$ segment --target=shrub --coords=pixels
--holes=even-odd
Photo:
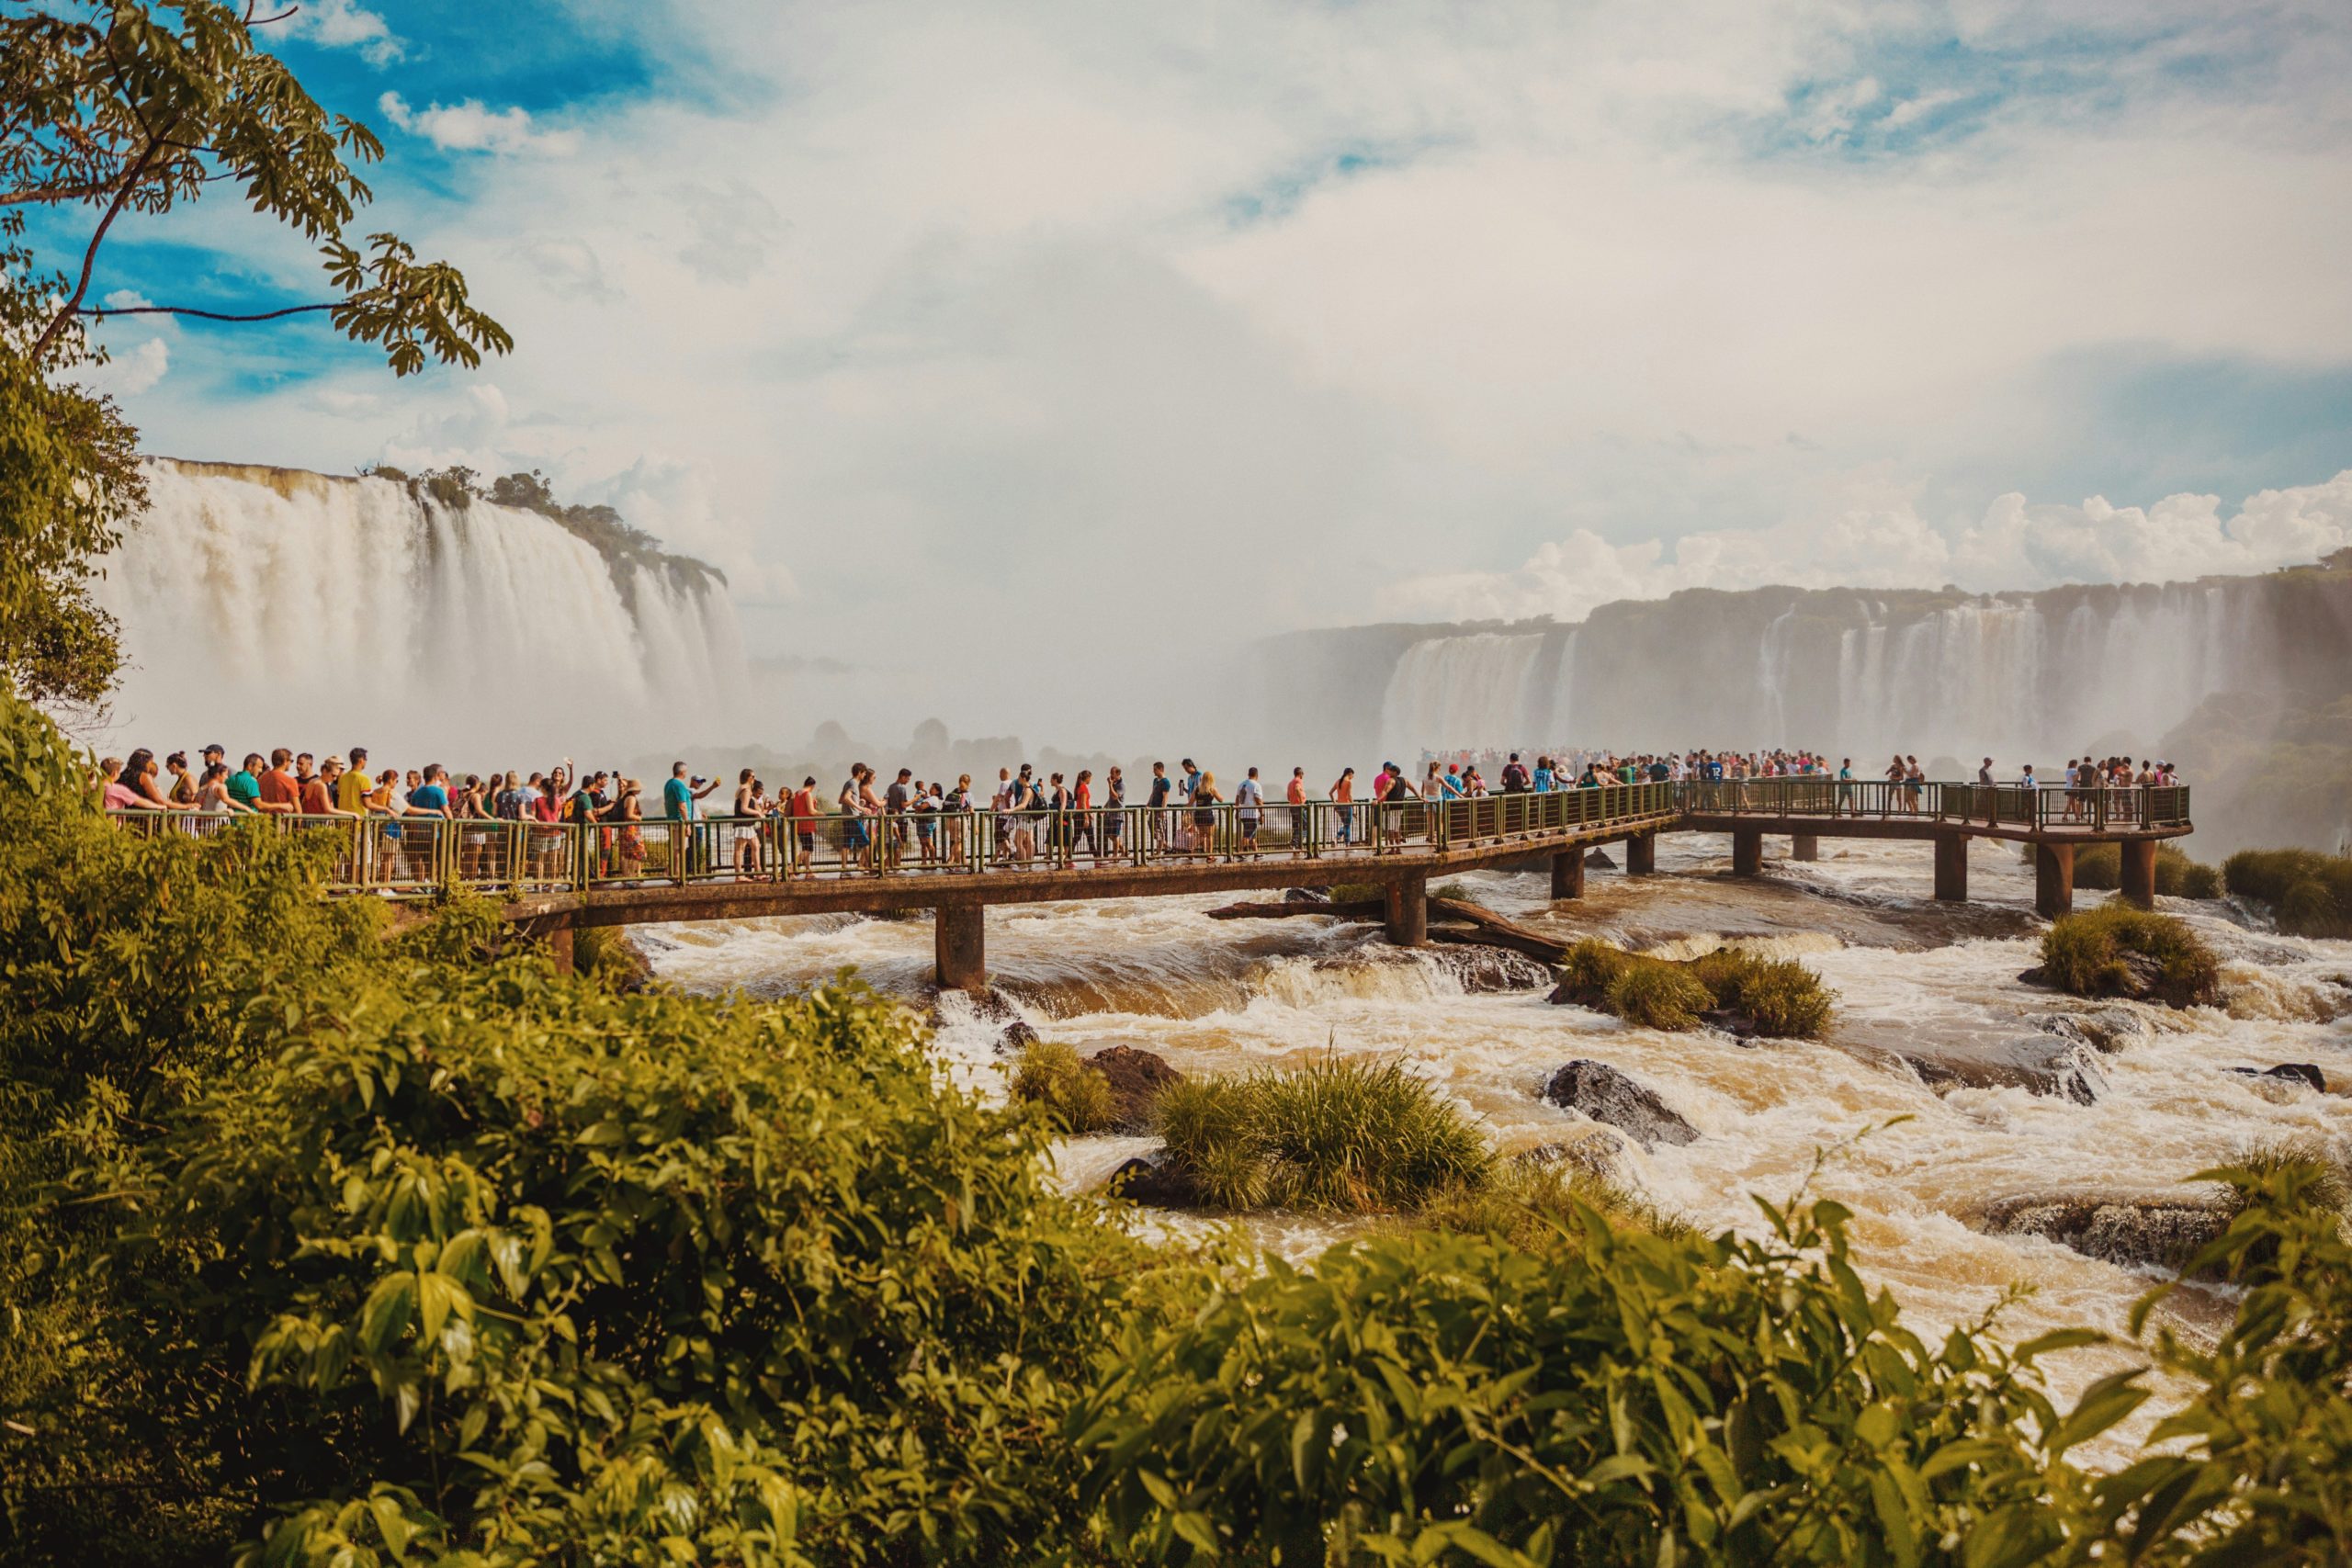
[[[2219,963],[2211,951],[2178,918],[2143,910],[2114,901],[2094,910],[2066,916],[2052,924],[2041,942],[2042,968],[2049,982],[2073,994],[2089,997],[2118,995],[2151,998],[2179,1009],[2216,1001],[2219,988]]]
[[[1209,1205],[1228,1209],[1272,1207],[1348,1213],[1406,1211],[1448,1185],[1484,1183],[1493,1161],[1480,1131],[1450,1101],[1397,1061],[1331,1057],[1295,1071],[1193,1078],[1162,1089],[1156,1113],[1169,1157]]]
[[[2122,1378],[2097,1385],[2063,1426],[2036,1384],[2034,1359],[2082,1337],[2060,1335],[2008,1351],[1964,1331],[1931,1348],[1900,1326],[1890,1297],[1865,1292],[1848,1262],[1844,1211],[1827,1203],[1770,1213],[1767,1239],[1664,1237],[1586,1226],[1579,1246],[1534,1254],[1492,1237],[1422,1232],[1333,1247],[1306,1273],[1276,1263],[1223,1292],[1182,1327],[1122,1336],[1112,1378],[1072,1425],[1117,1559],[1259,1562],[1845,1563],[1962,1561],[2021,1564],[2063,1544],[2061,1509],[2079,1493],[2063,1451],[2120,1421],[2143,1396]]]
[[[2179,868],[2179,882],[2175,896],[2192,900],[2211,900],[2220,898],[2224,888],[2220,869],[2202,863],[2189,862],[2183,856],[2184,864]],[[2160,892],[2167,891],[2164,885],[2165,863],[2160,852],[2158,888]]]
[[[1043,1545],[1074,1475],[1052,1433],[1091,1362],[1100,1318],[1154,1260],[1043,1179],[1039,1128],[942,1085],[907,1011],[853,988],[751,1007],[653,993],[624,998],[524,956],[464,972],[424,966],[301,1006],[277,1063],[208,1095],[154,1150],[117,1257],[128,1341],[163,1377],[162,1427],[221,1491],[266,1498],[284,1517],[254,1518],[272,1561],[314,1561],[336,1550],[444,1552],[616,1559],[665,1534],[709,1560],[895,1561],[923,1549],[997,1560]]]
[[[1439,1190],[1421,1204],[1416,1219],[1430,1228],[1486,1235],[1536,1252],[1566,1244],[1577,1244],[1593,1219],[1659,1235],[1689,1235],[1690,1224],[1570,1157],[1540,1164],[1521,1158],[1498,1162],[1489,1179],[1481,1183],[1458,1183]]]
[[[2194,861],[2185,852],[2172,844],[2160,844],[2155,851],[2154,892],[2162,896],[2207,900],[2220,896],[2221,879],[2217,869]],[[2113,842],[2078,846],[2074,855],[2074,886],[2086,890],[2115,890],[2120,887],[2121,848]],[[2030,861],[2033,845],[2025,846],[2027,859]]]
[[[1676,1032],[1697,1027],[1702,1012],[1724,1008],[1747,1019],[1761,1033],[1782,1038],[1818,1038],[1827,1032],[1834,998],[1815,973],[1793,960],[1764,960],[1736,949],[1724,948],[1693,960],[1679,962],[1630,953],[1588,938],[1572,946],[1561,965],[1560,998],[1653,1028]]]
[[[1015,1101],[1037,1106],[1057,1128],[1074,1136],[1108,1131],[1117,1122],[1117,1108],[1111,1086],[1102,1073],[1080,1058],[1073,1048],[1063,1043],[1039,1040],[1024,1046],[1011,1081],[1011,1093]]]
[[[1693,1029],[1714,1000],[1713,993],[1693,973],[1679,964],[1654,959],[1639,960],[1625,968],[1608,987],[1606,1010],[1636,1025],[1669,1032]]]
[[[2073,885],[2080,890],[2110,891],[2120,887],[2120,846],[2111,842],[2078,846],[2073,853]]]
[[[2291,934],[2324,938],[2352,937],[2352,856],[2332,856],[2303,850],[2248,851],[2231,855],[2223,865],[2223,883],[2230,893],[2267,903],[2275,908],[2279,930]]]

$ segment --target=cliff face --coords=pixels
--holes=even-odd
[[[2085,751],[2153,755],[2178,732],[2173,750],[2190,749],[2194,714],[2233,713],[2259,734],[2232,739],[2239,757],[2352,693],[2352,551],[2319,565],[2256,576],[2156,584],[2077,585],[2026,593],[1763,588],[1747,592],[1688,591],[1659,601],[1610,603],[1578,624],[1390,625],[1287,635],[1260,645],[1266,731],[1315,753],[1362,759],[1434,748],[1551,745],[1631,748],[1812,746],[1867,764],[1894,751],[1996,757],[2006,771],[2030,761],[2045,772]]]

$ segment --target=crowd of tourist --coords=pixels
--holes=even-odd
[[[650,808],[642,782],[608,770],[582,773],[569,759],[549,771],[454,774],[439,762],[407,769],[374,761],[366,748],[320,756],[286,748],[245,754],[234,771],[220,745],[203,747],[194,766],[183,751],[103,759],[94,783],[108,810],[220,819],[246,814],[370,821],[396,860],[434,842],[432,822],[599,826],[604,852],[625,874],[646,860],[644,823],[699,824],[694,853],[725,860],[745,877],[786,874],[832,852],[844,865],[907,865],[1070,863],[1082,852],[1093,864],[1118,860],[1133,833],[1148,834],[1154,854],[1238,859],[1261,852],[1261,825],[1281,810],[1289,845],[1300,845],[1299,809],[1322,807],[1321,837],[1338,850],[1396,842],[1406,829],[1401,808],[1360,822],[1357,809],[1625,785],[1806,778],[1836,780],[1838,810],[1919,811],[1928,781],[1916,756],[1897,754],[1873,773],[1889,787],[1864,795],[1852,761],[1805,750],[1422,753],[1418,774],[1389,761],[1365,784],[1349,766],[1316,795],[1302,767],[1293,767],[1274,800],[1253,766],[1228,788],[1188,757],[1174,770],[1154,761],[1134,797],[1119,766],[1040,773],[1028,763],[1000,768],[993,784],[977,785],[969,773],[922,781],[903,766],[888,781],[861,762],[831,792],[809,774],[796,787],[775,787],[744,767],[724,807],[710,804],[722,784],[675,762]],[[2177,783],[2171,763],[2069,758],[2064,775],[2065,818],[2090,816],[2100,791]],[[526,852],[552,863],[562,854],[563,833],[531,836]],[[476,831],[456,840],[471,855],[492,836]],[[2030,764],[2008,784],[2042,785]],[[1991,757],[1978,769],[1977,784],[1996,783]]]

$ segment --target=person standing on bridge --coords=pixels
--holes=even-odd
[[[1340,775],[1330,787],[1329,795],[1335,806],[1336,821],[1334,841],[1340,846],[1351,845],[1354,813],[1353,797],[1353,781],[1355,771],[1351,766],[1344,768]]]
[[[1285,789],[1285,802],[1288,807],[1289,832],[1295,858],[1305,858],[1311,850],[1311,825],[1309,821],[1304,767],[1295,766]]]
[[[1173,787],[1164,762],[1155,761],[1152,765],[1148,797],[1152,851],[1157,853],[1166,853],[1173,833],[1172,814],[1167,808]]]
[[[1194,848],[1205,859],[1214,859],[1216,850],[1216,806],[1223,800],[1212,773],[1203,772],[1194,775],[1196,782],[1187,793],[1193,832]]]
[[[1384,763],[1384,776],[1387,782],[1380,795],[1379,848],[1402,848],[1404,838],[1404,800],[1421,796],[1395,762]]]
[[[1107,769],[1100,823],[1101,858],[1115,859],[1123,854],[1125,818],[1125,788],[1122,770],[1115,764]]]
[[[1236,793],[1237,817],[1239,822],[1240,840],[1236,853],[1228,856],[1228,861],[1238,860],[1240,855],[1255,856],[1259,852],[1258,835],[1262,812],[1263,794],[1257,766],[1247,768],[1246,775]]]
[[[695,871],[705,869],[706,856],[699,852],[694,825],[699,815],[699,803],[716,790],[718,781],[689,775],[684,760],[673,761],[672,773],[663,788],[664,813],[670,838],[671,864]]]

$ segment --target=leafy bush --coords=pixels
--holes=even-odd
[[[1111,1085],[1103,1074],[1080,1058],[1073,1048],[1063,1043],[1038,1040],[1024,1046],[1011,1080],[1011,1094],[1017,1102],[1037,1106],[1057,1128],[1074,1136],[1109,1131],[1117,1122],[1118,1112]]]
[[[1456,1183],[1433,1194],[1420,1204],[1415,1220],[1431,1228],[1487,1235],[1535,1252],[1567,1244],[1580,1246],[1585,1230],[1594,1220],[1663,1235],[1690,1235],[1689,1224],[1570,1157],[1539,1164],[1522,1158],[1498,1161],[1486,1181]]]
[[[2352,856],[2332,856],[2303,850],[2247,851],[2230,856],[2223,865],[2223,883],[2231,894],[2260,900],[2275,907],[2279,930],[2292,934],[2325,938],[2352,937]]]
[[[2179,848],[2168,843],[2156,846],[2154,890],[2160,896],[2209,900],[2221,896],[2221,873],[2215,868],[2194,861]],[[2089,890],[2115,890],[2120,888],[2121,847],[2112,842],[2080,846],[2075,850],[2073,878],[2075,887]],[[2030,862],[2034,846],[2024,845],[2025,858]]]
[[[2189,861],[2183,854],[2179,869],[2177,888],[2167,889],[2165,884],[2164,874],[2166,863],[2164,851],[2159,852],[2158,891],[2194,900],[2211,900],[2221,898],[2223,889],[2222,876],[2219,868],[2201,863]]]
[[[1634,1563],[1678,1562],[1819,1563],[1961,1562],[2019,1564],[2064,1543],[2062,1502],[2078,1494],[2062,1454],[2124,1416],[2143,1397],[2122,1379],[2098,1385],[2070,1417],[2053,1412],[2031,1373],[2037,1357],[2086,1337],[2054,1335],[2007,1352],[1965,1331],[1931,1348],[1901,1327],[1892,1298],[1865,1291],[1848,1261],[1844,1210],[1826,1203],[1772,1211],[1768,1240],[1649,1236],[1588,1225],[1580,1247],[1539,1256],[1489,1237],[1421,1233],[1330,1248],[1307,1274],[1273,1261],[1179,1327],[1122,1336],[1114,1375],[1072,1427],[1091,1462],[1088,1490],[1122,1551],[1149,1561]]]
[[[2053,923],[2041,941],[2042,969],[2049,982],[2073,994],[2089,997],[2118,995],[2150,998],[2179,1009],[2215,1001],[2219,991],[2219,962],[2213,953],[2180,919],[2111,902],[2092,910],[2066,916]]]
[[[1668,1032],[1693,1029],[1714,1000],[1712,991],[1693,974],[1682,965],[1657,960],[1636,960],[1612,980],[1606,994],[1605,1010],[1637,1025]]]
[[[1236,1210],[1266,1207],[1361,1213],[1406,1211],[1448,1185],[1483,1185],[1493,1162],[1482,1134],[1454,1105],[1394,1059],[1374,1061],[1333,1056],[1295,1071],[1192,1078],[1161,1089],[1156,1111],[1169,1157],[1209,1205]]]
[[[1627,952],[1589,938],[1571,946],[1560,967],[1562,981],[1556,997],[1652,1028],[1671,1031],[1693,1029],[1709,1009],[1726,1009],[1748,1020],[1760,1033],[1782,1038],[1818,1038],[1827,1032],[1834,998],[1816,975],[1793,960],[1764,960],[1736,949],[1724,948],[1690,961],[1672,961]]]
[[[751,1008],[654,993],[624,998],[517,957],[457,975],[427,966],[315,1002],[291,1021],[280,1060],[200,1101],[144,1162],[150,1186],[118,1256],[137,1280],[126,1306],[140,1354],[188,1395],[164,1414],[180,1447],[218,1460],[214,1486],[281,1503],[266,1548],[297,1562],[416,1541],[512,1562],[561,1540],[594,1557],[672,1533],[710,1557],[788,1561],[796,1549],[831,1561],[894,1560],[918,1541],[994,1559],[1015,1549],[1003,1521],[1021,1515],[1025,1550],[1076,1477],[1046,1438],[1087,1373],[1098,1319],[1149,1259],[1042,1179],[1037,1129],[940,1085],[908,1012],[852,988]],[[246,1397],[194,1399],[193,1390],[248,1387]]]

